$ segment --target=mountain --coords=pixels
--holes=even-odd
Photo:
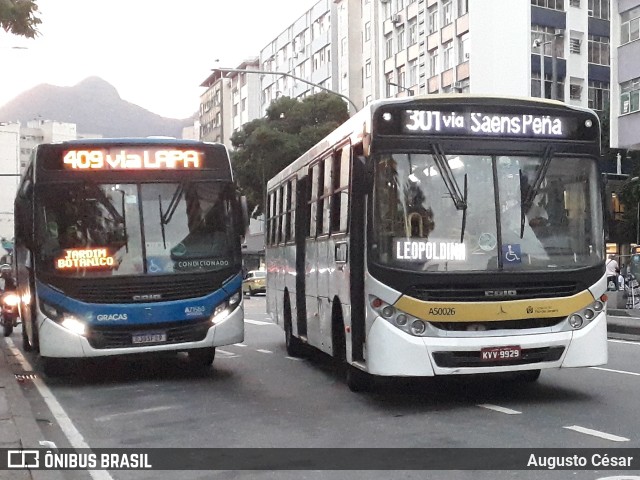
[[[19,120],[24,126],[28,120],[43,119],[77,124],[77,132],[85,134],[100,134],[106,137],[163,136],[181,138],[183,127],[194,124],[192,119],[175,119],[163,117],[122,99],[115,88],[103,79],[96,77],[90,77],[71,87],[62,87],[45,84],[39,85],[21,94],[0,108],[0,122],[9,122]]]

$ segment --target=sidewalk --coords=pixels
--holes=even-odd
[[[8,346],[5,342],[4,337],[0,337],[0,448],[43,448],[39,443],[43,438],[32,411],[15,376],[14,371],[21,371],[19,364]],[[1,480],[63,480],[62,472],[57,471],[43,471],[37,470],[31,471],[21,470],[11,471],[0,471]]]

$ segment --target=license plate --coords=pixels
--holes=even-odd
[[[132,343],[135,344],[154,343],[165,342],[167,341],[167,337],[165,332],[147,332],[143,333],[136,333],[132,334]]]
[[[521,358],[521,346],[505,346],[503,347],[499,347],[485,348],[481,350],[481,357],[480,357],[482,361],[507,361],[516,360]]]

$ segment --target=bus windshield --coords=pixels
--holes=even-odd
[[[511,270],[518,271],[547,271],[555,269],[575,269],[597,265],[603,260],[603,239],[596,164],[592,158],[535,156],[431,154],[427,153],[378,154],[374,159],[375,169],[373,219],[370,247],[372,261],[392,267],[416,271],[447,272]]]
[[[239,255],[234,240],[238,235],[234,228],[233,191],[226,184],[218,182],[142,183],[119,184],[83,182],[79,183],[43,184],[36,193],[36,240],[39,247],[37,261],[41,270],[50,274],[81,277],[98,277],[146,274],[150,275],[214,271],[239,266]]]

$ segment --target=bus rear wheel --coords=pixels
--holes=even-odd
[[[292,357],[302,357],[305,353],[305,344],[298,338],[293,335],[292,328],[292,322],[291,309],[288,297],[285,297],[284,304],[284,321],[285,343],[287,354]]]
[[[347,365],[346,370],[346,381],[347,385],[352,392],[366,392],[371,390],[372,386],[372,376],[366,372],[363,371],[351,365]]]
[[[188,356],[188,360],[191,365],[196,368],[207,368],[211,366],[214,360],[215,356],[215,347],[211,347],[207,348],[193,349],[187,352]]]

